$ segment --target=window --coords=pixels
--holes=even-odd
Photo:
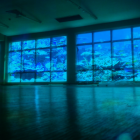
[[[133,71],[130,69],[126,69],[122,70],[117,70],[113,71],[113,80],[116,81],[133,81]]]
[[[8,67],[8,82],[66,82],[67,80],[67,38],[66,36],[63,36],[59,37],[49,38],[34,40],[29,40],[21,42],[13,42],[9,44],[9,48]]]
[[[133,29],[133,38],[140,38],[140,27],[136,27],[134,28]]]
[[[77,35],[76,44],[78,45],[76,46],[77,52],[77,56],[76,67],[77,71],[76,75],[77,81],[92,81],[93,79],[93,72],[89,70],[93,69],[92,68],[92,51],[93,53],[92,46],[92,33],[84,33],[86,34],[81,34]]]
[[[77,46],[77,70],[87,70],[92,69],[92,45],[85,45],[81,46]]]
[[[131,28],[129,28],[125,29],[113,30],[112,36],[113,40],[113,41],[118,40],[122,40],[131,39]]]
[[[94,80],[95,82],[106,81],[112,81],[112,74],[111,70],[95,70],[94,73]]]
[[[134,77],[135,82],[136,81],[140,81],[140,27],[137,27],[133,28],[133,51],[134,57],[133,61],[134,71],[133,69]]]
[[[110,81],[112,80],[112,76],[111,65],[112,64],[111,57],[111,44],[110,39],[111,41],[110,32],[111,31],[104,31],[102,32],[98,32],[81,34],[77,35],[77,47],[76,45],[77,53],[77,58],[76,67],[77,73],[76,75],[77,81]],[[86,41],[81,41],[81,40],[85,40]]]
[[[94,44],[94,54],[93,52],[94,58],[94,69],[111,69],[111,43],[103,43],[99,44]]]
[[[114,42],[113,45],[113,56],[112,54],[113,58],[113,67],[114,69],[118,69],[131,68],[132,70],[132,50],[131,41],[123,41],[121,42]]]
[[[92,43],[92,33],[87,33],[85,34],[79,34],[77,35],[76,44],[81,44]]]
[[[140,69],[140,40],[135,40],[133,41],[134,49],[134,68],[136,69]]]
[[[95,32],[94,35],[94,39],[93,37],[94,41],[95,42],[103,42],[110,41],[110,31],[105,31],[101,32]]]
[[[93,71],[77,71],[77,76],[76,74],[77,78],[77,81],[92,81],[93,79]]]
[[[107,31],[94,32],[82,34],[78,34],[76,40],[77,57],[76,66],[77,73],[76,75],[77,81],[109,81],[140,81],[140,27],[136,27],[132,28],[119,29],[115,30]]]

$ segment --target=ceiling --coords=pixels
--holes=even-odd
[[[96,19],[91,16],[91,15],[86,12],[83,12],[83,10],[74,5],[70,2],[66,0],[4,0],[0,5],[0,21],[10,27],[9,28],[3,27],[0,26],[0,33],[7,36],[18,35],[22,34],[39,32],[55,30],[60,29],[78,27],[96,24],[123,20],[128,19],[136,18],[140,17],[140,0],[85,0],[71,0],[93,14],[98,18]],[[22,17],[18,18],[13,14],[10,14],[5,11],[10,10],[14,10],[12,9],[17,9],[19,10],[27,16],[32,18],[36,18],[42,21],[41,23],[36,22]],[[76,15],[78,14],[80,15],[84,18],[82,20],[72,21],[60,23],[54,19],[57,18],[68,16]]]

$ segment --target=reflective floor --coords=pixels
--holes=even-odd
[[[104,87],[80,86],[68,86],[64,85],[60,86],[30,86],[0,86],[0,140],[63,140],[136,140],[140,140],[140,87]]]

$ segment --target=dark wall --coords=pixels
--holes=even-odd
[[[49,37],[65,35],[68,37],[67,52],[67,65],[68,63],[67,69],[68,67],[67,74],[68,74],[67,79],[68,77],[67,82],[69,84],[74,84],[75,82],[75,71],[76,55],[76,51],[75,47],[76,39],[75,41],[76,34],[85,32],[96,31],[108,30],[113,29],[129,27],[140,26],[140,18],[135,18],[137,19],[126,20],[114,22],[100,24],[87,26],[83,27],[72,28],[59,30],[44,32],[28,34],[23,35],[9,36],[8,39],[7,44],[8,42],[17,41],[22,41],[31,39],[35,39]],[[8,47],[7,45],[6,47]]]
[[[8,40],[12,42],[13,41],[21,41],[29,39],[35,39],[47,37],[51,37],[61,35],[59,36],[64,35],[66,35],[70,33],[76,33],[74,34],[80,33],[94,31],[98,31],[114,29],[121,28],[137,26],[140,26],[140,18],[134,18],[136,19],[125,20],[114,22],[105,23],[92,25],[81,27],[74,28],[70,28],[59,30],[50,31],[46,32],[42,32],[27,34],[22,35],[8,36]]]
[[[2,42],[0,42],[0,83],[2,83],[2,72],[3,74],[2,69],[2,52],[1,54],[2,44],[1,46]]]
[[[3,82],[4,78],[4,61],[5,47],[5,42],[4,41],[0,41],[0,83],[1,85],[4,81]]]

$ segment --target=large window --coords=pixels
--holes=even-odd
[[[77,76],[77,81],[109,81],[140,81],[140,27],[137,27],[133,28],[127,28],[123,29],[111,30],[99,32],[95,32],[80,34],[78,34],[76,39],[77,57],[76,67],[77,71],[76,78]]]
[[[29,40],[21,42],[14,42],[10,43],[9,47],[8,68],[8,82],[66,82],[67,80],[67,38],[66,36],[63,36],[59,37],[49,38],[34,40]]]

